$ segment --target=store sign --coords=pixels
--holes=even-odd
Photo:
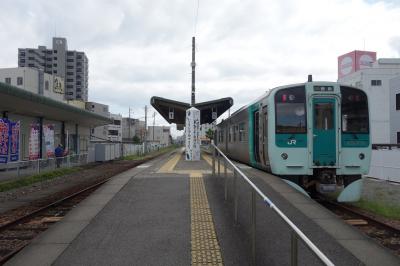
[[[55,76],[54,75],[53,84],[53,91],[56,93],[64,94],[64,81],[61,77]]]

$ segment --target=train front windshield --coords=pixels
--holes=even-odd
[[[306,133],[306,114],[305,91],[305,86],[300,86],[302,87],[298,87],[283,89],[278,91],[275,96],[276,124],[276,133]]]
[[[342,133],[352,133],[356,134],[369,133],[369,124],[368,105],[367,96],[362,90],[341,86],[342,102],[341,108],[342,118]]]

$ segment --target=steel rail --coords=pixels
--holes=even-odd
[[[320,261],[326,265],[332,266],[334,265],[330,259],[304,234],[280,209],[273,203],[271,199],[266,196],[242,171],[217,147],[212,143],[214,149],[213,154],[213,162],[215,159],[215,149],[226,161],[232,166],[235,171],[241,175],[241,176],[250,186],[263,200],[268,206],[278,214],[280,218],[284,220],[286,223],[300,239],[305,243],[306,247],[310,249],[317,257]],[[297,265],[297,244],[296,239],[292,236],[292,265]],[[293,252],[295,252],[296,257],[294,262]],[[215,170],[213,168],[213,173]]]

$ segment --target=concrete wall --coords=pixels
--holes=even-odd
[[[390,150],[373,150],[372,153],[370,171],[367,176],[389,181],[400,182],[400,149],[394,149]]]
[[[390,143],[397,143],[397,132],[400,132],[400,110],[396,110],[396,94],[400,94],[400,76],[390,80]]]

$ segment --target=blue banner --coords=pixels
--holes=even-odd
[[[7,163],[8,159],[9,147],[9,123],[7,119],[0,119],[0,163]]]
[[[17,122],[9,122],[9,143],[10,157],[10,161],[18,161],[19,159],[19,145],[20,127],[20,123],[19,121]]]

